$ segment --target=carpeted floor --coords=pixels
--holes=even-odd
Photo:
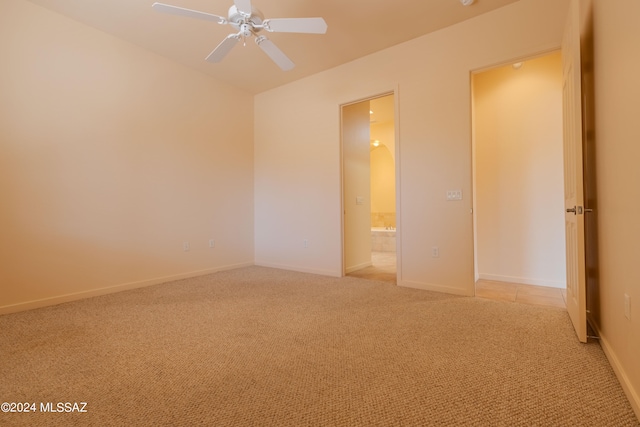
[[[332,278],[254,266],[0,317],[0,402],[36,402],[36,413],[0,413],[0,425],[59,426],[85,425],[110,426],[212,425],[229,426],[640,426],[598,343],[578,344],[565,310],[445,295],[354,278]],[[87,403],[84,413],[41,413],[47,402]]]

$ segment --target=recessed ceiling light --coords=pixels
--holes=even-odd
[[[374,148],[375,147],[378,147],[380,145],[380,141],[379,140],[375,140],[373,143]]]
[[[468,6],[474,3],[475,0],[460,0],[461,4],[464,6]]]
[[[515,70],[519,70],[523,65],[523,62],[516,62],[518,63],[514,63],[512,66]]]

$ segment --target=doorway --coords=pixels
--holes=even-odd
[[[564,221],[563,133],[562,116],[562,54],[558,51],[552,53],[472,74],[473,120],[474,203],[474,239],[476,296],[501,295],[501,299],[544,305],[564,305],[566,282],[566,265]]]
[[[396,194],[397,152],[395,116],[395,95],[391,93],[341,106],[342,125],[343,207],[343,271],[345,275],[383,281],[396,282],[397,274],[397,199]]]

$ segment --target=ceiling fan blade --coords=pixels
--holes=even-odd
[[[285,18],[269,19],[265,20],[263,24],[268,31],[277,32],[311,33],[320,34],[326,33],[327,29],[327,25],[323,18],[315,17],[317,18]]]
[[[288,71],[294,68],[295,64],[272,42],[264,36],[260,36],[256,38],[256,42],[261,49],[284,71]]]
[[[234,3],[238,11],[242,14],[247,16],[251,16],[252,12],[252,7],[251,0],[234,0]]]
[[[208,55],[206,59],[207,61],[216,63],[222,61],[224,58],[238,42],[240,37],[236,34],[230,34]]]
[[[176,6],[174,6],[156,2],[152,6],[153,9],[160,12],[184,16],[216,22],[221,24],[226,23],[226,19],[220,16],[203,12],[197,11]]]

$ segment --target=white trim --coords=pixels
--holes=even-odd
[[[115,293],[127,290],[151,286],[163,283],[194,277],[201,276],[225,270],[230,270],[244,267],[253,266],[253,262],[242,263],[179,274],[140,281],[127,283],[95,289],[83,291],[30,301],[4,306],[0,306],[0,315],[19,312],[33,309],[56,305],[77,300]]]
[[[328,270],[315,269],[274,263],[256,261],[254,265],[258,266],[278,269],[306,273],[315,274],[324,276],[335,277],[342,277],[342,274],[339,272]]]
[[[348,274],[361,269],[368,267],[373,265],[371,261],[363,263],[353,266],[346,268],[345,269],[345,273]]]
[[[394,86],[394,122],[395,154],[395,185],[396,207],[396,283],[402,282],[402,232],[403,228],[402,223],[402,196],[401,191],[402,187],[401,182],[401,163],[402,159],[401,154],[400,125],[400,92],[399,83]]]
[[[469,294],[467,289],[461,289],[456,287],[452,287],[441,285],[408,281],[398,281],[398,286],[431,291],[449,294],[462,296],[466,296],[471,297],[475,295]]]
[[[617,378],[620,383],[627,398],[638,419],[640,420],[640,393],[634,387],[622,365],[616,355],[613,349],[606,339],[595,325],[591,324],[600,338],[599,340],[602,348],[609,362],[612,367]]]
[[[554,42],[549,42],[533,46],[529,49],[519,51],[518,53],[514,52],[510,55],[503,55],[487,60],[482,64],[473,66],[470,70],[472,74],[477,74],[507,65],[519,62],[538,58],[552,53],[561,50],[561,44]]]
[[[527,278],[511,276],[496,275],[480,273],[479,272],[478,276],[480,280],[486,280],[497,281],[521,284],[530,285],[541,286],[564,289],[566,288],[566,282],[564,281],[531,278]]]

